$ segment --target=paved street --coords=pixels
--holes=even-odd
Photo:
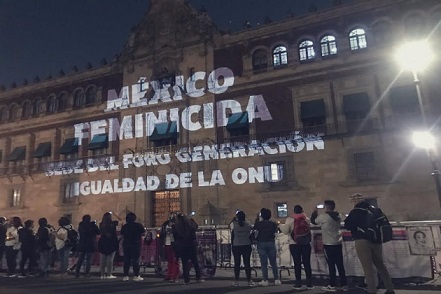
[[[93,276],[89,278],[82,277],[77,279],[71,275],[66,278],[61,279],[54,276],[47,279],[33,278],[0,278],[0,293],[10,294],[27,293],[35,294],[40,293],[61,293],[65,294],[88,293],[197,293],[208,293],[212,294],[231,293],[240,293],[244,294],[259,293],[295,293],[297,292],[306,294],[323,293],[318,285],[314,290],[310,290],[296,291],[292,289],[292,281],[288,279],[284,280],[282,286],[256,287],[251,288],[246,286],[244,281],[243,286],[235,288],[231,286],[231,279],[232,269],[226,270],[219,270],[216,276],[207,280],[203,283],[193,283],[189,285],[184,285],[182,283],[173,284],[165,282],[148,272],[143,275],[145,280],[141,282],[128,281],[123,283],[121,276],[113,280],[100,280],[98,276]],[[441,293],[441,286],[423,286],[412,290],[408,286],[405,290],[399,289],[395,293],[402,294],[419,293],[423,294],[436,293]],[[358,289],[352,289],[346,293],[361,294],[366,292]],[[383,289],[378,293],[384,293]]]

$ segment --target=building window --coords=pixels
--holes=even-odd
[[[390,101],[392,109],[395,114],[406,115],[404,114],[415,116],[419,116],[420,112],[419,107],[418,97],[415,85],[411,84],[412,85],[407,85],[395,87],[390,90]]]
[[[287,203],[276,203],[276,208],[277,218],[284,218],[288,217],[288,207]]]
[[[393,35],[391,31],[391,27],[389,23],[384,21],[377,23],[372,29],[375,40],[376,45],[380,47],[388,45],[392,43],[393,39]]]
[[[378,178],[377,170],[375,160],[374,152],[362,152],[360,153],[354,153],[354,159],[355,173],[357,180],[362,182],[366,181],[370,181],[377,180]]]
[[[55,113],[58,109],[58,101],[56,97],[56,96],[53,95],[48,97],[46,107],[46,112],[49,113]]]
[[[277,46],[273,51],[273,64],[275,67],[278,66],[285,65],[288,63],[287,56],[287,50],[285,46]]]
[[[321,39],[321,53],[322,57],[324,57],[332,55],[336,55],[337,53],[336,38],[333,36],[329,35],[324,37]]]
[[[11,190],[10,199],[10,207],[19,207],[21,204],[21,189],[19,188],[14,188]]]
[[[57,109],[54,111],[63,111],[67,109],[68,105],[68,95],[65,93],[62,94],[57,98],[58,102]]]
[[[248,112],[238,112],[240,113],[235,113],[231,114],[228,120],[226,127],[230,137],[238,139],[245,139],[243,138],[238,138],[241,137],[245,137],[249,136],[249,121]]]
[[[33,101],[32,108],[32,115],[37,116],[40,114],[40,106],[41,102],[39,98],[37,98]]]
[[[314,60],[315,56],[314,44],[312,41],[308,40],[305,40],[301,42],[299,46],[299,55],[300,61]]]
[[[98,134],[100,135],[95,135],[90,142],[88,146],[88,150],[91,150],[92,155],[101,155],[106,153],[109,146],[108,141],[108,135],[106,134]]]
[[[154,147],[161,147],[168,146],[177,145],[178,134],[177,129],[177,125],[176,121],[169,121],[171,122],[167,122],[155,124],[155,127],[152,133],[149,137],[149,141],[153,142]]]
[[[24,103],[22,107],[22,118],[25,119],[30,118],[32,113],[32,106],[30,102],[28,101],[24,102]]]
[[[326,130],[326,116],[324,100],[322,99],[313,100],[309,101],[301,102],[300,107],[301,119],[302,123],[305,133],[309,134],[323,132],[323,134]]]
[[[282,180],[283,179],[284,163],[282,162],[273,162],[266,166],[266,178],[268,182],[278,182]]]
[[[164,221],[168,219],[169,214],[172,212],[176,212],[181,210],[180,203],[180,195],[179,190],[169,190],[165,191],[157,191],[153,192],[153,202],[152,208],[153,212],[152,226],[156,227],[161,225]]]
[[[76,199],[79,194],[79,188],[78,183],[70,182],[63,182],[61,185],[61,202],[65,204],[70,204],[75,203]]]
[[[2,123],[6,123],[9,119],[9,110],[5,107],[1,110],[0,117],[0,122]]]
[[[14,105],[11,105],[10,110],[10,119],[11,121],[15,121],[17,119],[18,115],[17,116],[18,112],[18,106],[16,104],[12,104]]]
[[[74,96],[73,107],[75,108],[79,108],[83,107],[85,103],[85,99],[83,90],[77,90],[76,92],[75,90]]]
[[[347,131],[350,132],[366,130],[371,128],[371,122],[367,118],[369,114],[370,110],[370,105],[369,96],[365,93],[355,93],[357,94],[345,95],[343,98],[343,111],[345,115],[346,121]]]
[[[267,69],[267,54],[266,50],[262,49],[257,49],[253,54],[252,59],[253,65],[253,69],[254,71],[265,70]]]
[[[94,87],[90,87],[86,92],[86,105],[91,105],[95,104],[96,100],[96,88]]]
[[[360,28],[359,28],[352,30],[349,34],[349,38],[350,48],[352,51],[362,49],[367,48],[367,42],[366,37],[365,30]]]

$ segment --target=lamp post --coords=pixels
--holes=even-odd
[[[403,70],[411,71],[413,75],[413,81],[415,85],[424,129],[424,131],[416,131],[412,136],[412,140],[417,147],[425,149],[430,160],[431,166],[433,171],[431,175],[433,176],[435,182],[437,195],[441,206],[441,181],[440,177],[441,173],[438,169],[436,160],[434,159],[433,152],[435,150],[436,142],[428,127],[426,116],[423,104],[423,94],[421,88],[420,81],[418,73],[424,70],[433,60],[433,56],[428,43],[426,40],[420,40],[407,43],[400,47],[397,53],[396,58]]]

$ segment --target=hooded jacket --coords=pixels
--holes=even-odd
[[[311,217],[311,222],[312,224],[320,226],[322,231],[322,239],[324,245],[338,245],[342,243],[342,235],[340,230],[341,216],[337,211],[330,211],[323,213],[319,215],[317,211],[314,211]]]
[[[73,226],[71,225],[67,225],[59,228],[56,233],[59,236],[55,238],[55,245],[57,250],[59,250],[65,246],[65,242],[67,238],[68,230],[73,229]]]
[[[367,210],[370,206],[368,202],[363,201],[355,205],[354,209],[350,212],[348,216],[345,220],[345,229],[350,230],[353,240],[362,239],[367,239],[364,232],[366,229]]]

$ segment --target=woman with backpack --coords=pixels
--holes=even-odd
[[[69,258],[69,254],[73,247],[72,242],[68,237],[69,231],[73,231],[74,229],[69,218],[63,216],[58,220],[59,227],[55,234],[55,246],[58,254],[59,266],[60,277],[64,277],[67,276],[68,262]]]
[[[115,254],[118,249],[118,240],[117,236],[116,229],[118,225],[118,221],[112,221],[112,212],[106,212],[103,216],[100,225],[99,223],[100,234],[100,238],[98,242],[98,250],[100,253],[100,275],[101,279],[113,279],[117,277],[113,275],[112,276],[113,262]],[[115,217],[121,220],[116,214]]]
[[[252,227],[246,220],[246,214],[242,211],[237,211],[234,219],[230,226],[232,227],[232,251],[234,258],[234,269],[235,279],[233,283],[234,288],[239,286],[239,279],[241,264],[241,256],[243,259],[244,264],[246,277],[248,282],[248,286],[255,286],[255,285],[251,278],[251,267],[250,262],[252,249],[250,236]]]
[[[39,277],[47,277],[49,273],[50,262],[51,252],[55,245],[55,237],[53,233],[54,232],[54,228],[48,224],[47,218],[40,218],[38,221],[39,227],[36,235],[37,237],[37,251],[39,252],[40,258],[39,264],[40,268],[40,272]]]
[[[293,288],[297,290],[302,289],[301,273],[302,265],[303,264],[305,271],[307,289],[313,289],[312,281],[311,256],[311,240],[310,221],[306,216],[301,205],[294,205],[294,214],[286,219],[285,224],[280,226],[281,232],[289,236],[289,249],[294,261],[295,277],[296,280]]]
[[[95,247],[97,236],[101,233],[95,221],[91,221],[91,215],[84,215],[81,222],[80,221],[78,229],[79,235],[79,240],[77,248],[77,251],[79,254],[76,266],[76,278],[79,277],[82,264],[86,259],[85,272],[84,271],[85,277],[90,277],[90,272],[92,261],[92,255],[96,249],[96,245]]]
[[[10,222],[10,226],[6,232],[5,251],[8,271],[7,272],[7,277],[15,277],[15,273],[17,264],[16,260],[21,247],[21,243],[19,239],[18,231],[23,227],[20,217],[13,217]]]

